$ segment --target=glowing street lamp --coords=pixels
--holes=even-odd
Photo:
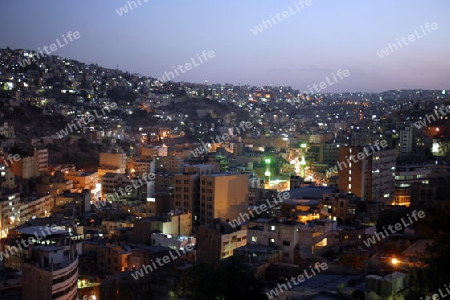
[[[267,178],[268,176],[268,182],[267,180],[268,185],[267,183],[268,188],[270,188],[270,174],[271,176],[270,167],[271,160],[270,158],[266,158],[265,161],[266,166],[266,170],[264,174]]]
[[[302,158],[299,164],[300,164],[302,169],[303,169],[303,176],[301,177],[305,178],[305,174],[306,166],[307,162],[306,164],[305,158],[303,155]]]

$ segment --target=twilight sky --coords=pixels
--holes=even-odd
[[[350,91],[376,92],[391,89],[417,88],[430,89],[450,89],[450,1],[446,0],[365,0],[311,0],[311,5],[302,7],[297,0],[235,0],[217,1],[195,0],[135,0],[137,7],[130,10],[126,0],[39,0],[3,0],[0,12],[0,48],[20,48],[36,50],[54,43],[69,31],[78,31],[81,37],[56,50],[53,54],[110,68],[115,68],[152,77],[162,77],[165,71],[173,71],[173,66],[183,65],[194,60],[197,65],[183,74],[179,71],[175,81],[220,83],[291,86],[302,90],[326,80],[327,75],[332,84],[323,92]],[[252,30],[264,20],[271,21],[271,14],[276,23],[255,35]],[[201,63],[197,57],[204,50],[214,50],[215,57]],[[381,58],[376,53],[387,47],[389,43],[397,45],[398,50],[389,51],[389,55]],[[336,80],[331,76],[339,70],[348,70],[350,75]],[[437,23],[438,28],[429,32],[425,28],[426,22]],[[399,39],[413,35],[415,40],[406,45]],[[128,11],[121,16],[115,11],[127,5]],[[397,38],[403,47],[398,47]]]

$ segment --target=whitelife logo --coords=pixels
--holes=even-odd
[[[297,10],[293,10],[290,5],[288,8],[289,10],[284,11],[280,14],[281,13],[276,13],[275,16],[278,21],[281,22],[289,17],[298,13],[303,9],[312,5],[312,0],[308,0],[304,1],[303,0],[299,0],[298,3],[294,2],[296,9]],[[253,34],[256,35],[263,32],[264,30],[277,24],[277,22],[273,16],[274,15],[270,15],[270,20],[262,20],[260,24],[250,29]]]
[[[381,150],[380,146],[380,144],[382,148],[384,148],[388,146],[388,144],[386,140],[379,141],[377,140],[373,143],[376,148],[375,150],[371,144],[370,146],[371,152],[368,151],[368,147],[364,147],[363,150],[365,152],[360,152],[355,155],[351,154],[347,159],[347,163],[346,165],[345,161],[341,162],[337,162],[336,166],[332,167],[328,170],[328,172],[333,173],[333,172],[337,174],[338,170],[342,170],[348,166],[353,162],[353,163],[357,163],[359,161],[369,157],[374,153]]]
[[[449,114],[450,112],[450,105],[446,107],[442,106],[439,109],[439,113],[438,110],[434,110],[434,114],[427,114],[423,120],[422,119],[417,122],[416,121],[413,125],[418,129],[425,127],[429,124],[431,123],[431,119],[432,119],[434,123],[436,120],[440,118],[440,114],[442,116],[446,116],[448,112]],[[445,112],[444,110],[445,107]]]
[[[278,198],[277,200],[274,196],[273,199],[273,203],[272,205],[269,199],[266,200],[267,205],[265,204],[261,204],[260,206],[256,207],[251,211],[250,210],[248,215],[248,213],[240,213],[239,217],[236,218],[228,222],[233,228],[234,228],[242,224],[242,223],[250,220],[250,215],[255,218],[255,214],[258,215],[265,211],[274,207],[283,202],[283,200],[286,200],[290,198],[290,193],[288,192],[278,193]]]
[[[426,298],[421,297],[420,299],[431,300],[437,300],[442,299],[450,295],[450,291],[449,289],[450,287],[446,284],[444,284],[445,291],[449,294],[445,294],[442,290],[442,288],[439,288],[438,290],[439,294],[436,293],[431,296],[428,295],[424,297]]]
[[[416,31],[418,30],[414,30],[414,34],[410,34],[406,37],[402,36],[401,41],[401,42],[400,42],[398,38],[396,39],[397,43],[398,44],[392,44],[388,43],[387,47],[376,53],[380,58],[384,58],[384,57],[389,55],[403,47],[401,43],[402,41],[404,46],[408,45],[416,40],[417,39],[415,38],[420,39],[428,34],[426,32],[430,33],[432,28],[432,30],[436,30],[439,28],[437,23],[435,22],[432,23],[428,22],[424,25],[427,30],[427,31],[421,26],[420,27],[422,31],[423,35],[421,35]],[[406,41],[408,40],[409,42]]]
[[[131,12],[135,7],[136,9],[138,6],[136,3],[136,2],[137,1],[139,4],[140,7],[142,5],[141,0],[140,0],[133,1],[127,1],[127,5],[124,6],[119,8],[120,9],[116,9],[117,14],[120,16],[124,15],[124,14],[128,13],[128,6],[130,9]],[[142,0],[145,4],[146,3],[150,0]],[[132,4],[133,6],[134,4],[134,8],[133,8]]]
[[[57,226],[58,225],[53,225],[51,226],[47,224],[45,227],[41,228],[40,229],[42,236],[38,236],[38,232],[34,232],[34,237],[29,237],[28,240],[28,245],[26,240],[22,239],[21,240],[20,242],[16,240],[16,243],[19,248],[19,249],[15,246],[7,246],[8,249],[4,251],[0,252],[0,260],[1,262],[4,258],[8,258],[10,254],[11,256],[20,251],[18,250],[23,250],[22,245],[26,248],[30,245],[31,245],[37,241],[39,241],[46,237],[46,236],[58,231]],[[45,229],[47,233],[44,232]],[[8,253],[9,250],[9,255]]]
[[[324,270],[328,269],[328,265],[327,264],[323,262],[323,263],[316,262],[314,267],[310,266],[311,275],[307,273],[309,271],[305,269],[302,273],[295,278],[296,277],[291,277],[291,280],[289,281],[285,284],[278,284],[276,288],[271,290],[265,294],[270,298],[268,299],[270,299],[278,297],[283,291],[288,291],[286,290],[292,289],[292,284],[293,286],[297,285],[305,281],[306,280],[311,278],[319,273]]]
[[[64,40],[65,44],[62,44],[59,39],[58,37],[56,40],[56,44],[52,44],[49,46],[44,46],[42,50],[39,46],[38,48],[38,52],[40,53],[34,54],[28,54],[28,58],[24,59],[21,61],[19,61],[19,66],[24,67],[31,64],[31,61],[36,61],[36,59],[41,59],[44,55],[43,50],[48,55],[69,44],[70,43],[66,40],[69,39],[71,43],[75,40],[80,38],[80,34],[77,30],[72,33],[72,31],[69,31],[66,36],[62,35],[62,36]],[[49,47],[51,52],[48,51]]]
[[[148,273],[153,271],[157,269],[158,267],[153,259],[151,259],[151,264],[145,265],[139,270],[138,270],[131,274],[134,279],[136,280]],[[163,265],[175,260],[179,258],[184,254],[186,254],[186,252],[183,248],[182,250],[180,250],[184,253],[182,254],[177,250],[175,250],[176,254],[177,255],[174,255],[174,251],[169,251],[170,257],[167,255],[162,258],[156,258],[156,261],[161,268]],[[185,249],[190,252],[190,251],[194,250],[194,246],[192,245],[186,245]]]
[[[97,209],[101,209],[102,207],[106,206],[107,200],[111,202],[115,201],[119,202],[125,195],[125,193],[130,193],[135,189],[137,189],[145,185],[150,181],[154,181],[155,179],[155,174],[151,173],[145,173],[142,175],[142,179],[131,180],[131,184],[127,185],[124,187],[119,187],[117,192],[113,194],[109,194],[106,196],[106,200],[102,200],[98,201],[95,202],[94,205]],[[142,180],[143,178],[144,182]]]
[[[376,242],[386,238],[391,234],[394,234],[402,229],[402,225],[404,229],[405,228],[411,225],[413,222],[410,215],[408,214],[407,213],[408,220],[411,222],[407,224],[403,218],[401,218],[401,223],[397,223],[393,226],[391,225],[387,226],[391,233],[389,233],[387,229],[383,226],[384,231],[380,232],[375,232],[375,234],[370,238],[362,242],[367,246],[365,247],[370,247],[370,246],[375,244]],[[417,212],[415,209],[411,214],[415,221],[418,221],[418,217],[421,219],[425,217],[425,213],[426,212],[422,211]],[[395,227],[395,229],[392,228]]]
[[[324,78],[327,80],[325,81],[327,82],[323,81],[318,84],[313,83],[312,88],[309,84],[308,86],[310,94],[318,93],[324,90],[333,85],[339,81],[336,76],[336,75],[338,76],[340,80],[343,80],[343,76],[345,78],[350,76],[350,73],[348,69],[342,70],[340,69],[336,71],[337,74],[335,75],[332,71],[332,77],[333,75],[334,82],[329,80],[328,76]],[[308,92],[304,90],[303,94],[308,94]],[[315,92],[311,89],[314,88]]]
[[[106,110],[109,112],[117,108],[117,104],[113,101],[108,107],[108,104],[105,108],[101,109],[101,115],[98,114],[96,110],[94,110],[94,114],[90,113],[87,116],[83,116],[78,120],[69,124],[67,124],[65,128],[56,133],[57,137],[61,139],[74,132],[75,131],[79,130],[88,124],[94,121],[102,116],[106,115]]]
[[[13,154],[15,155],[9,154],[8,154],[7,158],[4,158],[3,164],[8,168],[15,162],[21,161],[20,160],[21,158],[19,154]]]
[[[168,81],[172,79],[174,79],[180,75],[177,70],[177,69],[183,74],[192,69],[192,66],[196,67],[199,66],[205,62],[202,60],[202,56],[206,63],[209,57],[211,59],[215,57],[215,54],[213,50],[208,51],[204,50],[200,56],[197,52],[198,63],[199,62],[197,65],[195,58],[191,58],[192,65],[189,61],[183,65],[179,64],[178,67],[173,66],[173,71],[175,72],[176,76],[175,76],[173,72],[169,71],[169,72],[165,71],[164,75],[160,78],[156,79],[161,82]]]
[[[248,121],[246,122],[242,121],[239,126],[239,128],[236,126],[232,128],[229,128],[229,133],[225,133],[221,136],[217,135],[215,139],[211,140],[214,145],[216,141],[220,144],[224,142],[229,140],[229,139],[238,135],[242,133],[247,129],[251,129],[253,127],[252,123]],[[203,145],[196,148],[192,151],[191,152],[194,157],[197,157],[204,153],[205,154],[209,153],[208,152],[208,147],[202,140],[201,143]],[[234,129],[235,131],[236,129],[237,134],[233,134]],[[241,128],[241,130],[238,129]]]

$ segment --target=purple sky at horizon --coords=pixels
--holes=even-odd
[[[415,0],[345,1],[323,0],[311,0],[312,5],[302,8],[298,1],[282,0],[267,2],[250,0],[240,1],[236,0],[209,2],[199,0],[177,1],[133,0],[138,5],[131,11],[126,0],[93,1],[83,0],[71,1],[51,0],[41,1],[19,0],[4,0],[0,15],[0,48],[25,49],[36,50],[52,44],[70,31],[80,32],[80,38],[56,50],[53,54],[109,68],[115,68],[152,77],[162,77],[166,71],[173,71],[173,66],[183,65],[194,60],[198,63],[197,53],[212,50],[216,56],[175,77],[174,81],[221,83],[289,86],[304,91],[328,78],[333,84],[322,92],[357,91],[376,92],[394,89],[450,89],[448,81],[450,77],[450,19],[447,15],[450,7],[450,2],[443,0],[419,1]],[[255,35],[252,30],[264,20],[271,20],[271,14],[277,23]],[[396,39],[417,34],[421,37],[399,48]],[[390,44],[397,44],[398,49],[381,59],[377,53]],[[351,76],[335,81],[332,76],[340,69],[349,71]],[[424,35],[421,26],[425,29],[426,22],[438,24],[438,28]],[[129,11],[121,16],[115,11],[127,5]],[[277,20],[275,14],[287,11],[282,21]]]

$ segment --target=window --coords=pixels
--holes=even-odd
[[[271,225],[270,229],[271,231],[275,231],[275,226],[273,225]]]
[[[283,241],[283,246],[290,246],[290,242],[288,241]]]
[[[252,242],[257,242],[257,237],[256,236],[252,236],[251,239]]]

